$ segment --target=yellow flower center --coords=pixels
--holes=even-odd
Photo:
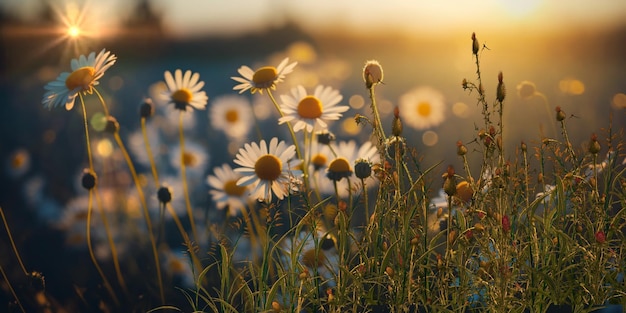
[[[230,123],[234,123],[238,121],[239,120],[238,115],[238,111],[233,109],[234,110],[229,110],[225,113],[225,117],[226,121]]]
[[[93,80],[95,73],[95,68],[87,66],[88,67],[83,67],[76,70],[71,73],[66,79],[65,84],[68,90],[74,90],[79,87],[83,90],[88,90]]]
[[[171,97],[174,102],[179,103],[189,103],[192,99],[192,95],[191,91],[185,88],[182,88],[172,93]]]
[[[247,188],[243,186],[239,186],[236,184],[237,180],[229,180],[224,183],[224,187],[223,188],[226,193],[230,196],[237,196],[237,197],[241,196],[245,193],[246,189]]]
[[[271,66],[265,66],[267,67],[262,67],[255,72],[253,76],[252,80],[256,85],[272,83],[277,77],[278,73],[276,68]]]
[[[417,106],[417,114],[422,117],[429,117],[431,113],[432,109],[432,107],[430,103],[428,102],[419,102]]]
[[[270,154],[266,154],[261,157],[256,161],[255,166],[255,172],[258,177],[263,180],[272,181],[276,180],[280,175],[282,171],[282,161],[275,156]]]
[[[327,161],[327,159],[325,155],[321,154],[316,154],[312,159],[311,161],[314,166],[317,167],[322,167],[326,165]]]
[[[185,166],[191,166],[191,167],[195,166],[198,162],[197,158],[193,153],[185,152],[184,151],[182,158],[182,162],[183,162]]]
[[[331,172],[340,173],[351,172],[351,169],[349,163],[345,158],[341,157],[334,159],[330,164],[327,171]]]
[[[300,117],[304,118],[311,119],[319,118],[322,114],[323,106],[321,102],[317,97],[313,96],[305,96],[298,104],[297,111]]]

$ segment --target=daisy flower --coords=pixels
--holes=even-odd
[[[242,176],[234,171],[229,164],[224,164],[220,167],[214,168],[214,175],[209,175],[207,178],[207,183],[214,189],[209,191],[213,199],[216,203],[217,208],[221,210],[228,207],[229,215],[236,216],[238,212],[244,210],[250,201],[249,192],[249,188],[246,186],[241,186],[237,185],[237,182]]]
[[[209,116],[213,128],[223,131],[227,136],[233,139],[241,139],[245,138],[254,122],[253,119],[252,110],[248,99],[243,96],[235,95],[229,95],[217,98],[216,97],[211,106]]]
[[[343,99],[338,91],[330,87],[325,87],[319,84],[315,89],[313,95],[308,95],[304,87],[302,85],[292,89],[291,95],[282,95],[281,99],[283,103],[281,106],[281,110],[285,115],[279,119],[279,125],[287,122],[296,121],[293,130],[296,132],[303,129],[309,132],[327,129],[327,122],[333,120],[337,120],[342,117],[342,113],[348,110],[350,106],[335,106]]]
[[[67,111],[71,110],[74,105],[75,99],[79,92],[86,94],[92,94],[93,88],[99,84],[98,80],[103,76],[104,72],[112,66],[116,61],[117,57],[104,49],[97,56],[92,51],[86,58],[83,54],[77,59],[71,59],[72,73],[64,72],[59,75],[56,80],[49,83],[44,87],[46,91],[41,102],[46,108],[50,109],[64,104]]]
[[[186,111],[187,107],[190,106],[199,110],[203,110],[207,104],[208,98],[205,92],[199,90],[204,86],[204,82],[199,80],[199,73],[193,73],[189,70],[186,71],[183,76],[182,70],[178,69],[174,72],[174,77],[170,71],[166,71],[164,74],[165,81],[168,89],[160,94],[160,99],[174,104],[175,108],[182,111]]]
[[[286,75],[292,72],[297,63],[295,62],[288,64],[290,58],[285,58],[277,67],[269,66],[262,67],[254,71],[249,67],[244,65],[237,70],[241,77],[231,77],[235,82],[241,83],[232,88],[239,91],[240,94],[249,89],[253,95],[257,90],[261,93],[266,89],[276,89],[276,84],[283,81]]]
[[[418,130],[422,130],[436,126],[443,122],[444,119],[445,107],[444,97],[442,93],[431,87],[420,87],[413,89],[401,96],[399,100],[399,106],[400,114],[405,124]]]
[[[194,141],[189,141],[185,143],[182,159],[187,170],[187,173],[194,177],[200,176],[204,177],[205,171],[210,158],[206,147]],[[181,145],[179,144],[172,148],[170,155],[169,153],[171,166],[177,170],[181,170]]]
[[[334,186],[335,181],[337,184],[338,190],[340,198],[348,195],[348,188],[355,188],[355,186],[348,186],[348,180],[342,179],[351,177],[354,171],[353,167],[357,160],[361,162],[364,160],[374,164],[379,163],[380,156],[376,147],[369,141],[358,147],[356,141],[353,140],[349,141],[343,141],[333,144],[333,150],[336,154],[333,158],[329,159],[327,165],[326,173],[317,176],[319,189],[322,194],[331,195],[335,193]],[[369,188],[373,186],[375,181],[373,177],[365,178],[366,186]]]
[[[264,139],[259,143],[246,144],[239,151],[234,162],[242,167],[233,170],[240,173],[244,176],[237,181],[237,185],[242,186],[252,186],[251,196],[257,199],[271,201],[272,192],[280,199],[284,198],[292,188],[293,178],[298,178],[302,175],[302,171],[293,169],[300,163],[300,160],[291,160],[295,154],[295,145],[288,146],[284,141],[279,141],[275,136],[270,142],[268,146]]]

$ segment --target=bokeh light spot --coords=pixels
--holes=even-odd
[[[316,61],[317,55],[313,47],[308,43],[303,41],[295,42],[288,47],[287,52],[288,56],[295,61],[306,64],[307,63],[312,63]]]
[[[349,98],[349,105],[354,109],[360,109],[364,106],[365,102],[363,97],[360,95],[354,95]]]
[[[436,132],[430,130],[425,132],[424,133],[422,136],[422,142],[427,146],[433,146],[436,144],[437,144],[439,138]]]
[[[621,109],[626,108],[626,94],[622,93],[618,93],[613,96],[612,103],[613,108],[617,109]]]
[[[123,79],[121,76],[114,76],[109,79],[109,87],[112,91],[116,91],[122,88],[124,84],[124,80]]]
[[[356,123],[356,121],[352,118],[346,118],[342,123],[342,128],[344,132],[350,135],[355,135],[359,133],[360,129],[360,128]]]
[[[453,104],[452,110],[454,115],[462,118],[466,118],[468,117],[470,113],[469,106],[466,104],[462,102],[457,102]]]
[[[108,139],[104,138],[106,139],[101,139],[97,144],[96,146],[96,150],[99,155],[103,157],[110,157],[113,152],[113,146],[112,142]]]
[[[94,130],[99,131],[103,131],[106,125],[106,117],[103,113],[99,112],[98,112],[94,114],[93,114],[90,120],[91,125]]]
[[[585,86],[583,82],[579,80],[570,78],[562,79],[559,83],[559,87],[560,91],[566,94],[575,95],[579,95],[583,94],[585,90]]]

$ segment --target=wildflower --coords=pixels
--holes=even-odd
[[[466,204],[470,202],[473,196],[473,190],[469,183],[466,181],[462,181],[457,184],[456,189],[456,194],[463,204]]]
[[[327,177],[334,181],[338,181],[342,179],[342,178],[346,178],[352,176],[353,171],[348,160],[343,157],[338,157],[333,160],[330,163],[327,170]]]
[[[93,88],[99,84],[98,80],[103,76],[104,72],[112,66],[116,61],[117,57],[104,49],[97,56],[92,51],[86,58],[83,54],[77,59],[71,59],[72,73],[64,72],[59,75],[56,80],[49,83],[43,88],[46,90],[41,103],[48,109],[64,104],[67,111],[73,108],[76,96],[82,91],[84,95],[93,93]]]
[[[209,114],[210,122],[214,129],[221,130],[229,137],[233,139],[242,139],[246,137],[253,124],[253,113],[249,101],[245,97],[237,95],[227,95],[215,99],[211,106]]]
[[[90,190],[94,188],[97,182],[97,177],[95,173],[89,169],[84,169],[83,174],[81,181],[81,183],[82,187],[88,190]]]
[[[461,141],[457,141],[457,155],[462,156],[464,156],[468,151],[466,147]]]
[[[560,122],[564,120],[565,120],[566,116],[565,112],[562,110],[560,106],[557,106],[555,110],[556,110],[556,120]]]
[[[418,130],[422,130],[439,125],[444,120],[445,106],[443,95],[436,89],[429,87],[420,87],[413,89],[401,96],[399,100],[399,112],[406,124]]]
[[[601,230],[600,230],[595,233],[595,237],[596,241],[600,244],[602,244],[606,241],[606,237],[605,233]]]
[[[479,44],[475,34],[475,32],[473,32],[471,36],[472,42],[472,53],[475,55],[477,55],[479,51]]]
[[[355,175],[360,179],[364,179],[370,177],[372,172],[372,164],[368,161],[364,159],[360,158],[355,161],[355,165],[354,167],[355,171]]]
[[[336,139],[334,134],[325,131],[317,134],[317,142],[319,142],[321,144],[328,145],[333,141]]]
[[[501,220],[503,232],[507,233],[510,231],[511,227],[510,221],[508,215],[504,215]]]
[[[171,202],[172,198],[172,192],[171,188],[165,185],[162,185],[157,191],[157,197],[160,203],[165,204]]]
[[[111,134],[115,134],[119,132],[120,126],[116,118],[112,116],[107,116],[106,119],[104,130],[106,132]]]
[[[498,77],[497,94],[496,99],[500,102],[504,101],[506,94],[506,90],[505,86],[503,82],[503,76],[502,72],[499,72]]]
[[[208,98],[205,91],[199,91],[204,85],[204,81],[199,81],[199,73],[193,73],[189,70],[186,71],[183,76],[182,70],[178,69],[174,72],[174,77],[170,71],[166,71],[164,74],[165,81],[167,86],[167,90],[164,90],[160,95],[161,100],[174,104],[175,109],[182,111],[186,111],[188,106],[192,107],[199,110],[204,110],[208,100]]]
[[[363,78],[366,84],[366,88],[370,89],[374,84],[382,83],[383,79],[383,70],[381,66],[378,61],[374,60],[370,60],[366,62],[366,63],[363,69]]]
[[[145,98],[141,104],[140,107],[139,111],[141,119],[142,118],[147,118],[151,117],[154,113],[154,106],[151,98]]]
[[[304,87],[301,85],[291,90],[291,95],[281,95],[282,102],[281,109],[284,114],[279,120],[279,125],[287,122],[296,121],[293,129],[295,132],[304,129],[308,132],[326,130],[328,126],[328,121],[341,119],[342,113],[349,109],[349,106],[336,106],[343,99],[338,91],[330,87],[325,87],[319,84],[315,89],[313,95],[308,95]]]
[[[261,93],[265,90],[269,89],[276,90],[276,84],[283,81],[286,75],[292,72],[297,63],[296,61],[288,65],[289,59],[285,57],[277,67],[269,66],[262,67],[255,71],[253,71],[249,66],[243,66],[238,69],[238,73],[243,77],[232,77],[230,78],[241,84],[236,85],[232,90],[239,90],[240,94],[249,89],[253,95],[257,90]]]
[[[591,137],[588,150],[590,153],[595,155],[596,154],[601,150],[601,147],[598,141],[597,140],[597,136],[595,133],[591,135]]]
[[[333,155],[330,149],[321,151],[328,151],[327,157],[330,162],[327,167],[325,175],[318,175],[314,176],[318,181],[319,192],[323,194],[335,194],[333,180],[336,180],[340,197],[347,196],[349,188],[354,188],[346,182],[341,178],[350,177],[355,170],[352,167],[358,159],[364,160],[375,164],[379,162],[380,156],[376,147],[369,140],[359,147],[355,141],[351,141],[342,141],[333,146],[332,150],[336,152],[336,155]],[[369,188],[375,185],[370,175],[366,179],[366,186]]]
[[[394,118],[392,124],[392,135],[397,137],[402,135],[401,134],[403,129],[402,123],[400,117],[399,108],[396,106],[394,109]]]
[[[447,170],[447,171],[443,176],[445,180],[444,179],[443,189],[446,194],[450,197],[454,196],[456,194],[457,190],[456,184],[455,173],[454,168],[450,165]]]
[[[295,145],[288,146],[284,141],[279,141],[275,136],[267,146],[265,140],[261,140],[260,144],[254,143],[245,145],[236,156],[235,163],[241,166],[234,171],[240,173],[244,176],[237,181],[237,185],[242,186],[252,185],[251,197],[271,201],[272,192],[281,200],[289,193],[292,176],[298,178],[302,175],[302,171],[293,169],[301,162],[291,160],[295,153]]]
[[[224,164],[220,167],[214,168],[214,175],[209,175],[207,178],[207,182],[213,189],[209,191],[213,199],[216,203],[217,208],[221,210],[228,207],[229,215],[234,216],[239,212],[244,210],[249,202],[249,188],[246,186],[241,186],[237,185],[237,181],[241,178],[241,174],[236,173],[228,164]]]
[[[184,148],[184,152],[182,156],[182,161],[188,171],[187,173],[193,176],[204,175],[209,158],[206,147],[194,141],[186,141]],[[173,148],[170,154],[170,163],[172,167],[178,170],[181,168],[181,145],[179,144]]]

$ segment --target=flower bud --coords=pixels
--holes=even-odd
[[[500,102],[503,102],[506,96],[506,90],[505,86],[503,82],[503,75],[501,71],[498,76],[497,95],[496,99]]]
[[[354,170],[356,177],[360,179],[364,179],[370,177],[372,172],[372,167],[371,163],[364,159],[357,159],[355,162]]]
[[[472,53],[475,55],[477,55],[479,51],[479,44],[475,34],[475,32],[473,32],[471,37],[472,41]]]
[[[89,169],[87,169],[87,168],[83,170],[83,175],[81,180],[81,184],[84,189],[90,190],[95,187],[97,182],[97,178],[96,174]]]
[[[596,241],[600,244],[602,244],[606,241],[606,237],[605,233],[601,230],[600,230],[595,233],[595,237]]]
[[[152,100],[149,98],[145,98],[143,102],[140,106],[139,112],[141,118],[147,118],[151,117],[154,113],[154,106]]]
[[[119,128],[120,128],[119,124],[115,117],[109,115],[108,117],[107,115],[104,131],[111,134],[115,134],[119,132]]]
[[[511,227],[510,221],[508,215],[504,215],[501,220],[502,222],[502,228],[505,233],[507,233],[510,231]]]
[[[520,145],[522,152],[527,152],[527,146],[525,142],[523,140]]]
[[[396,106],[394,109],[394,118],[392,124],[392,135],[397,137],[402,135],[403,127],[399,114],[399,108]]]
[[[335,138],[334,134],[327,132],[321,132],[323,133],[318,133],[317,136],[318,143],[324,144],[325,145],[329,145],[333,140],[334,142]]]
[[[466,147],[465,147],[461,141],[457,141],[457,155],[462,156],[464,156],[468,151]]]
[[[444,174],[445,180],[443,186],[444,192],[450,197],[455,195],[457,191],[456,184],[455,173],[453,167],[450,165],[448,169],[446,174]]]
[[[157,197],[160,203],[165,204],[169,203],[172,199],[172,193],[169,187],[165,186],[161,186],[158,190],[157,193]]]
[[[556,120],[560,122],[564,120],[565,120],[566,116],[565,112],[559,107],[561,106],[557,106],[556,109]]]
[[[595,133],[591,135],[591,137],[588,151],[592,154],[597,154],[601,149],[600,143],[597,140],[597,136]]]
[[[363,78],[366,84],[366,88],[370,89],[374,85],[383,82],[383,70],[380,64],[375,60],[370,60],[366,62],[366,63],[363,69]]]

